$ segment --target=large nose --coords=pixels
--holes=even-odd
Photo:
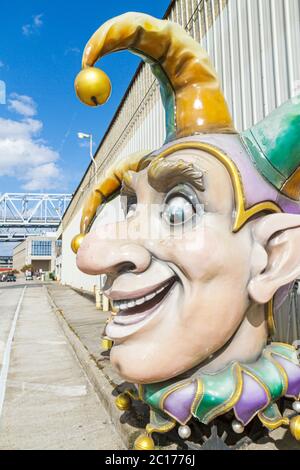
[[[138,241],[111,239],[101,237],[98,232],[90,232],[85,238],[81,245],[77,255],[77,265],[80,270],[90,275],[105,274],[116,274],[128,271],[139,273],[145,271],[149,266],[151,262],[151,254],[143,244]],[[109,226],[107,231],[109,234]]]

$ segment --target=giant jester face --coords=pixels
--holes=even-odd
[[[106,294],[113,300],[117,314],[107,327],[107,333],[114,341],[110,359],[125,379],[140,383],[166,380],[205,362],[212,363],[223,347],[226,351],[234,335],[244,334],[239,339],[239,346],[231,355],[232,360],[252,359],[260,353],[250,338],[258,336],[257,315],[250,319],[253,301],[262,304],[268,303],[278,288],[294,280],[300,272],[299,157],[299,98],[292,100],[242,135],[243,146],[236,132],[216,74],[205,51],[177,24],[139,13],[131,12],[109,20],[92,35],[83,54],[82,69],[75,81],[76,94],[86,105],[95,106],[106,101],[110,92],[109,80],[103,72],[93,68],[99,58],[112,52],[127,49],[152,62],[151,68],[159,82],[162,101],[166,114],[166,141],[178,142],[176,146],[154,158],[147,168],[133,167],[138,173],[122,174],[118,169],[110,173],[106,181],[94,190],[83,212],[79,235],[72,240],[72,247],[76,253],[85,235],[78,253],[78,267],[87,274],[107,274]],[[93,229],[86,235],[97,206],[118,189],[123,178],[125,220]],[[195,135],[195,140],[212,135],[232,159],[204,146],[189,146],[187,139]],[[251,334],[243,329],[245,315],[249,319]],[[286,214],[279,214],[278,198],[282,200]],[[244,196],[240,175],[248,189]],[[263,211],[276,213],[264,217]],[[181,138],[185,145],[177,145]]]
[[[107,274],[106,294],[112,300],[117,313],[107,327],[106,334],[115,341],[111,353],[111,360],[123,378],[136,383],[147,383],[165,380],[190,369],[208,359],[218,351],[231,339],[241,322],[249,305],[247,286],[250,278],[252,249],[251,222],[247,224],[235,234],[232,229],[236,214],[235,196],[231,176],[223,164],[205,151],[187,148],[172,152],[164,159],[156,158],[148,166],[138,173],[130,172],[125,175],[122,191],[125,215],[123,221],[92,229],[85,238],[78,253],[77,262],[80,269],[88,274]]]

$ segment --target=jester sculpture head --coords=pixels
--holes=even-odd
[[[262,122],[242,134],[236,132],[214,70],[205,51],[178,25],[137,13],[128,13],[105,23],[90,39],[83,54],[83,68],[76,80],[76,90],[79,97],[88,104],[97,105],[109,96],[110,89],[109,80],[93,66],[99,58],[108,53],[126,49],[141,56],[151,67],[161,86],[161,95],[166,113],[166,143],[157,151],[130,156],[107,172],[85,203],[81,224],[81,234],[72,241],[79,268],[86,274],[107,274],[105,292],[113,302],[115,312],[105,331],[113,341],[111,361],[124,379],[138,384],[149,384],[192,375],[196,371],[215,374],[234,362],[252,363],[259,358],[273,329],[273,309],[277,307],[300,272],[300,98],[295,98],[275,111]],[[120,194],[126,201],[123,220],[95,229],[91,228],[96,215],[108,199]]]

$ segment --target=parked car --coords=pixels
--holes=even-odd
[[[8,274],[6,278],[6,282],[16,282],[16,276],[13,274]]]
[[[6,274],[2,274],[0,277],[0,282],[5,282],[7,277],[7,275]]]
[[[28,281],[33,280],[33,276],[32,273],[26,273],[25,280]]]

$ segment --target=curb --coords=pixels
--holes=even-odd
[[[105,408],[121,439],[127,449],[132,448],[132,445],[139,432],[138,428],[133,428],[126,423],[121,423],[121,418],[124,412],[119,411],[115,405],[113,392],[117,386],[102,371],[97,365],[95,361],[74,331],[72,329],[64,316],[63,311],[58,308],[46,286],[47,296],[51,307],[57,318],[78,359],[91,383],[100,401]]]

